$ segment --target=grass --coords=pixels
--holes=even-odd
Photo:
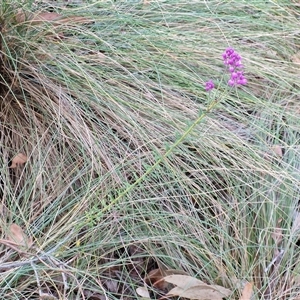
[[[17,223],[35,242],[25,257],[1,242],[0,295],[6,299],[137,299],[136,288],[143,285],[143,279],[152,269],[161,268],[182,270],[208,283],[221,285],[234,291],[232,299],[238,299],[244,282],[254,281],[254,299],[297,299],[299,282],[299,256],[297,214],[299,195],[299,66],[294,59],[300,50],[299,33],[299,4],[295,1],[82,1],[22,1],[4,0],[0,6],[1,36],[1,108],[0,113],[2,165],[1,239],[6,239],[10,224]],[[228,87],[226,73],[220,56],[228,46],[234,47],[243,57],[248,85],[237,89]],[[21,22],[16,19],[17,12],[37,13],[51,11],[70,17],[68,22],[31,22],[29,17]],[[28,155],[28,163],[15,169],[8,168],[9,162],[18,152]],[[207,94],[204,89],[204,83],[212,78],[218,87]],[[270,264],[282,248],[282,259]]]

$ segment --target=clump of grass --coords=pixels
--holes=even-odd
[[[0,67],[1,73],[1,139],[3,164],[1,169],[2,185],[2,239],[9,224],[17,223],[35,240],[31,254],[21,258],[12,250],[1,244],[1,264],[15,264],[2,270],[0,296],[12,299],[34,299],[47,295],[55,298],[136,299],[135,290],[149,271],[159,267],[181,269],[209,283],[221,284],[233,290],[237,297],[243,281],[255,281],[255,299],[292,299],[296,297],[298,265],[298,231],[294,221],[298,204],[299,164],[298,136],[299,86],[299,66],[290,60],[299,50],[297,4],[285,3],[250,4],[246,1],[236,1],[234,16],[231,4],[212,1],[206,4],[162,2],[90,2],[67,5],[63,2],[36,1],[22,4],[11,0],[2,2],[0,9],[1,31]],[[248,85],[237,89],[228,88],[221,55],[228,45],[237,48],[243,57]],[[31,22],[29,14],[38,15],[41,11],[58,13],[69,17],[69,21]],[[8,160],[20,151],[30,157],[24,168],[8,169]],[[203,84],[211,78],[217,81],[216,89],[207,94]],[[269,264],[281,249],[284,255],[273,264]],[[273,238],[278,226],[281,242]],[[21,21],[16,16],[17,12],[29,17]],[[17,264],[21,260],[28,261],[23,266]],[[75,16],[87,19],[80,22]]]

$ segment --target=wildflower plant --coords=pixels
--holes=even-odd
[[[232,47],[228,47],[222,55],[223,61],[228,70],[230,75],[230,80],[229,78],[228,85],[231,87],[241,85],[246,85],[247,83],[247,79],[245,78],[243,69],[244,67],[242,63],[242,58],[239,53],[237,53]],[[212,90],[215,86],[212,80],[209,80],[209,81],[205,83],[205,90],[208,91]]]

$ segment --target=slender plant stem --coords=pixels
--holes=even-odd
[[[101,210],[101,214],[107,211],[117,203],[124,196],[129,192],[136,186],[145,180],[145,178],[155,170],[157,166],[173,152],[175,148],[183,142],[186,138],[200,122],[202,122],[207,115],[209,113],[216,107],[219,102],[220,101],[215,100],[210,103],[205,111],[201,113],[197,119],[193,122],[181,136],[180,138],[176,140],[164,154],[148,169],[146,171],[143,175],[138,178],[135,182],[130,185],[114,199],[106,206]]]

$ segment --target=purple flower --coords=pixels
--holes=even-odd
[[[239,71],[237,72],[232,72],[231,75],[229,82],[228,80],[228,85],[231,86],[239,85],[243,85],[247,84],[247,80],[244,76],[243,71]]]
[[[226,49],[222,56],[224,64],[227,66],[231,76],[229,82],[228,80],[228,85],[231,86],[239,85],[243,85],[247,84],[247,80],[244,76],[243,71],[243,66],[241,62],[241,57],[232,47]]]
[[[208,91],[212,90],[215,86],[212,80],[209,80],[209,81],[205,83],[205,90]]]

